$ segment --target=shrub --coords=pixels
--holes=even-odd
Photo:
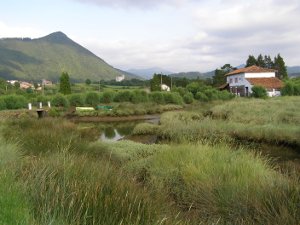
[[[113,91],[107,91],[103,92],[101,99],[101,102],[105,103],[109,103],[113,102],[113,101],[115,94]]]
[[[5,102],[7,110],[8,109],[18,109],[25,108],[27,104],[27,101],[25,97],[24,96],[12,95],[8,95],[3,98]]]
[[[189,93],[186,93],[183,97],[184,102],[187,104],[191,104],[192,103],[194,98],[193,99],[193,94],[191,92],[187,92]]]
[[[147,102],[148,100],[148,96],[146,92],[141,90],[136,90],[132,92],[131,93],[131,97],[130,99],[132,103],[138,103]]]
[[[131,97],[131,95],[130,91],[120,91],[118,92],[117,92],[114,98],[114,101],[117,102],[129,102]]]
[[[218,98],[222,100],[229,100],[235,97],[234,96],[232,93],[231,93],[225,90],[223,91],[218,91]]]
[[[58,94],[54,96],[52,100],[52,105],[58,107],[68,107],[69,103],[66,97],[65,98],[62,94]]]
[[[163,92],[164,102],[167,104],[177,104],[179,105],[183,103],[183,100],[179,93],[175,92]]]
[[[69,96],[68,95],[69,102],[71,106],[80,106],[84,105],[84,101],[85,103],[83,95],[79,94],[73,94]]]
[[[95,105],[99,104],[100,97],[99,97],[98,93],[94,92],[91,92],[87,93],[85,100],[85,103],[90,106],[97,106]]]
[[[285,96],[288,95],[286,96],[290,96],[294,95],[294,86],[291,82],[287,82],[283,88],[282,87],[281,94]]]
[[[163,92],[151,92],[149,95],[150,100],[158,104],[163,104],[165,103],[163,94],[161,93]]]
[[[0,110],[5,110],[6,108],[6,104],[4,100],[4,99],[1,98],[0,101]]]
[[[267,92],[265,88],[260,86],[253,86],[252,89],[252,96],[256,98],[266,98],[267,96]]]
[[[172,92],[178,92],[183,98],[185,94],[190,93],[192,92],[189,92],[186,88],[180,87],[174,87],[172,90]]]
[[[38,97],[37,95],[36,102],[37,103],[42,102],[43,105],[46,105],[49,100],[49,97],[47,97],[43,95],[39,95]]]
[[[202,92],[197,92],[196,97],[195,95],[195,99],[197,99],[197,100],[205,102],[209,100],[207,96]]]

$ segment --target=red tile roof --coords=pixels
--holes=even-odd
[[[247,81],[252,85],[261,86],[268,89],[278,89],[283,87],[283,82],[276,77],[273,77],[269,78],[246,78]]]
[[[259,73],[272,72],[276,72],[276,70],[272,69],[270,69],[259,67],[255,65],[248,67],[235,70],[231,71],[231,72],[226,74],[225,76],[233,75],[241,73]]]

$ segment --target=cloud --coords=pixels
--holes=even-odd
[[[163,5],[172,6],[181,6],[187,3],[192,2],[197,2],[197,0],[71,0],[74,1],[78,1],[76,2],[95,4],[95,5],[111,7],[122,8],[144,8],[142,9],[152,8]]]
[[[39,37],[44,34],[41,30],[30,26],[21,26],[23,27],[16,26],[12,26],[0,21],[0,37],[4,38],[5,37],[29,37],[33,38],[34,37]]]

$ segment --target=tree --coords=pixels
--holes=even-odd
[[[150,81],[150,87],[151,91],[161,91],[161,83],[166,85],[170,87],[171,87],[171,78],[169,76],[161,74],[154,74],[152,79]]]
[[[268,56],[266,55],[265,54],[264,59],[265,68],[271,69],[274,68],[274,63],[271,58],[269,54]]]
[[[69,79],[69,76],[67,72],[63,72],[60,78],[60,87],[59,92],[65,95],[67,94],[71,94],[71,87]]]
[[[14,85],[14,86],[16,89],[20,89],[20,83],[19,82],[15,82]]]
[[[85,83],[87,84],[85,85],[90,85],[91,84],[91,80],[90,79],[86,79]]]
[[[265,63],[264,59],[261,53],[257,58],[257,65],[256,63],[257,66],[265,68],[266,64],[265,66]]]
[[[288,78],[287,69],[285,65],[285,63],[283,59],[280,55],[279,53],[274,59],[274,69],[276,69],[277,70],[276,77],[282,80],[286,79]]]
[[[253,55],[249,55],[249,56],[246,62],[246,67],[253,66],[253,65],[257,65],[257,61],[255,57]]]
[[[229,64],[226,64],[222,66],[221,69],[216,69],[215,71],[215,75],[212,77],[213,81],[213,85],[217,87],[218,86],[222,85],[222,84],[226,83],[226,79],[225,74],[229,73],[230,72],[235,69]]]

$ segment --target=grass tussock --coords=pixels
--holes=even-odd
[[[197,112],[169,112],[162,116],[160,125],[150,126],[144,124],[136,128],[136,132],[148,129],[151,133],[156,129],[160,136],[178,142],[170,145],[146,145],[129,141],[124,141],[113,143],[91,142],[89,129],[79,129],[75,124],[59,119],[46,119],[40,120],[22,119],[5,123],[1,132],[7,141],[0,141],[0,206],[6,208],[0,212],[0,221],[6,224],[173,224],[297,224],[300,219],[300,185],[297,177],[288,177],[275,171],[269,162],[260,156],[241,150],[233,151],[226,145],[234,136],[226,129],[228,121],[221,119],[214,119]],[[19,148],[24,150],[24,157],[20,157]],[[6,143],[17,140],[18,146]],[[209,146],[200,140],[211,140]],[[196,143],[194,144],[181,144],[187,141]]]
[[[23,225],[31,224],[35,224],[30,212],[29,204],[27,202],[22,184],[17,180],[17,172],[21,162],[21,156],[16,145],[6,143],[1,137],[0,142],[0,205],[0,224],[5,224],[9,225],[18,224]]]
[[[212,142],[230,142],[235,139],[242,140],[248,140],[258,142],[275,143],[286,144],[294,146],[300,146],[300,112],[299,97],[286,97],[266,100],[258,99],[238,99],[215,106],[205,112],[198,112],[194,107],[193,112],[168,112],[163,114],[160,121],[161,125],[156,129],[150,129],[146,126],[139,126],[135,131],[136,134],[156,134],[162,139],[166,139],[175,142]]]
[[[231,151],[228,147],[221,145],[212,147],[205,145],[194,146],[192,145],[182,145],[178,146],[173,146],[159,152],[142,163],[133,163],[129,166],[134,173],[145,177],[140,177],[139,180],[143,180],[146,184],[155,188],[159,187],[163,190],[168,190],[169,195],[174,199],[176,203],[183,211],[202,222],[216,223],[217,221],[222,224],[251,224],[255,223],[268,224],[296,224],[300,217],[298,204],[300,199],[300,195],[299,183],[295,181],[290,181],[274,171],[265,160],[258,156],[242,151]]]
[[[58,224],[163,224],[170,224],[175,223],[175,218],[171,219],[166,212],[167,205],[157,197],[148,193],[130,181],[130,177],[113,167],[109,163],[102,161],[91,161],[91,159],[83,156],[77,156],[61,153],[57,153],[49,157],[43,158],[30,162],[22,172],[22,176],[26,185],[26,190],[34,212],[36,220],[43,224],[48,224],[54,221]]]

